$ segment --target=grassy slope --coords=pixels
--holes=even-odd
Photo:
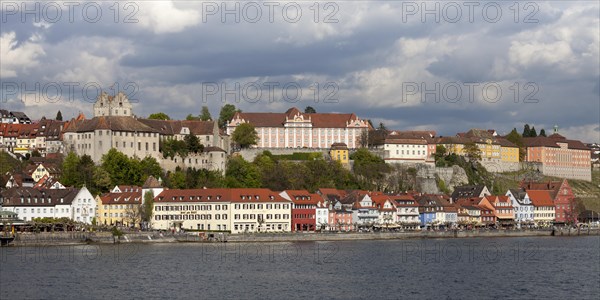
[[[586,207],[586,209],[589,209],[600,212],[600,170],[596,170],[592,172],[592,182],[581,181],[577,180],[571,180],[569,181],[574,191],[575,195],[581,199]]]
[[[0,151],[0,175],[4,175],[8,172],[12,172],[15,168],[15,167],[20,165],[20,162],[12,157],[4,151]]]
[[[574,194],[583,201],[586,208],[596,211],[600,211],[600,170],[596,170],[592,172],[592,182],[568,179],[569,183],[573,189]],[[518,186],[522,174],[518,172],[511,172],[497,175],[495,184],[501,187],[505,192],[507,188],[513,188]],[[545,177],[540,177],[541,180],[560,180],[560,178],[543,176]]]

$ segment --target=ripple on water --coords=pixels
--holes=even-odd
[[[209,253],[203,245],[185,244],[143,245],[137,249],[136,260],[125,259],[117,260],[111,255],[115,250],[112,245],[98,246],[103,256],[93,259],[85,258],[77,250],[73,259],[60,262],[34,259],[27,253],[35,253],[35,249],[22,249],[25,257],[5,255],[0,258],[0,299],[47,298],[199,298],[261,298],[276,299],[295,298],[354,299],[413,299],[518,298],[522,299],[561,298],[587,299],[600,293],[596,279],[600,271],[598,237],[568,238],[568,244],[559,238],[468,239],[457,242],[452,240],[418,241],[364,241],[332,243],[273,243],[275,251],[251,258],[245,256],[243,248],[228,246],[224,255],[212,248]],[[459,260],[442,256],[438,260],[428,252],[459,245],[451,250],[462,252]],[[504,254],[489,262],[479,254],[497,247]],[[481,293],[483,283],[493,283],[494,288]],[[286,256],[282,255],[281,249],[295,250]],[[521,251],[521,255],[515,256],[513,251]],[[471,258],[469,250],[477,254]]]

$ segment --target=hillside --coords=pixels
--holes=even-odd
[[[600,211],[600,170],[594,170],[592,173],[592,182],[570,179],[568,180],[576,197],[582,200],[587,209],[598,211]],[[525,178],[528,179],[532,179],[540,181],[557,180],[562,180],[556,177],[543,176],[539,174],[534,174],[522,172],[510,172],[506,173],[496,174],[494,186],[500,187],[500,190],[504,190],[518,186],[519,181]]]
[[[594,170],[592,173],[592,182],[589,182],[577,180],[571,180],[569,181],[571,185],[576,196],[582,200],[587,209],[589,209],[600,212],[600,170]]]
[[[17,160],[12,157],[7,153],[3,151],[0,151],[0,174],[3,175],[7,173],[7,172],[11,172],[16,168],[14,167],[20,166],[21,163]]]

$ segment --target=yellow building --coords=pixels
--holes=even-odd
[[[519,148],[511,142],[505,139],[499,139],[498,142],[500,143],[501,149],[501,161],[508,162],[519,162]]]
[[[98,224],[102,225],[113,226],[138,227],[141,221],[142,190],[139,188],[132,192],[109,193],[96,197],[97,206],[96,215]]]
[[[330,156],[332,160],[336,160],[343,164],[343,165],[347,165],[349,162],[349,151],[347,145],[344,143],[335,143],[331,145],[330,152]]]
[[[519,161],[519,148],[511,142],[502,137],[497,135],[493,130],[472,129],[465,133],[459,133],[454,137],[449,137],[441,138],[438,143],[444,145],[449,153],[454,153],[461,156],[465,155],[464,150],[464,145],[468,143],[475,143],[475,144],[481,152],[481,159],[494,161],[517,162]]]

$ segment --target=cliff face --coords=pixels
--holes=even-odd
[[[455,165],[451,167],[440,167],[422,166],[418,168],[417,177],[417,187],[420,192],[425,193],[436,193],[445,192],[440,190],[441,180],[447,191],[451,193],[455,186],[468,184],[468,178],[465,171],[460,167]],[[440,180],[440,185],[438,187],[438,182],[436,178]]]

